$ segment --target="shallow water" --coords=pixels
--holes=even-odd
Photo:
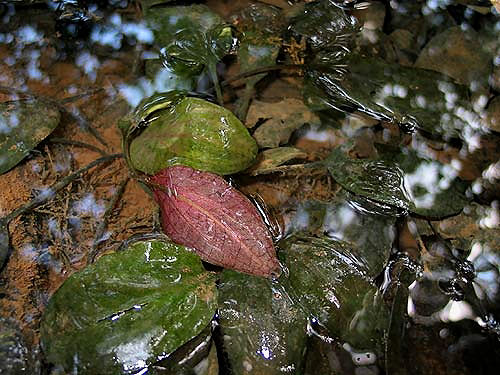
[[[277,0],[257,2],[274,5],[266,16],[274,20],[265,27],[271,57],[258,66],[253,59],[263,58],[263,48],[248,48],[250,63],[241,61],[242,51],[235,44],[216,66],[225,107],[241,116],[260,147],[255,165],[229,178],[235,187],[260,202],[265,221],[281,227],[274,231],[278,258],[283,266],[281,279],[271,282],[217,269],[219,311],[211,326],[174,352],[158,354],[156,366],[137,371],[144,358],[129,357],[119,361],[138,373],[215,373],[392,374],[494,374],[500,357],[499,151],[500,137],[500,15],[489,1],[390,1],[344,2],[344,10],[327,1],[307,5]],[[0,102],[0,143],[0,217],[0,259],[6,259],[0,275],[0,368],[2,373],[70,373],[50,363],[40,346],[40,321],[52,295],[69,276],[91,264],[103,254],[117,251],[129,237],[159,232],[161,226],[156,204],[122,157],[114,155],[85,171],[77,172],[96,159],[123,152],[118,121],[152,93],[184,88],[216,102],[213,72],[201,69],[196,78],[181,77],[155,60],[165,52],[141,2],[124,1],[72,2],[13,1],[0,4]],[[207,5],[233,27],[234,36],[243,42],[250,1],[206,1]],[[261,66],[272,67],[242,78],[237,75]],[[26,116],[16,106],[34,102]],[[307,19],[319,8],[323,18]],[[5,146],[13,134],[21,138]],[[211,22],[204,14],[199,25]],[[145,10],[153,2],[142,2]],[[252,22],[259,23],[258,12]]]

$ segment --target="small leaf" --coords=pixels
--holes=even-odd
[[[198,98],[190,97],[182,97],[182,93],[178,92],[177,96],[170,93],[157,94],[141,103],[133,116],[122,122],[121,126],[127,139],[131,136],[134,129],[147,126],[145,130],[131,141],[129,150],[130,160],[133,167],[148,174],[154,174],[168,166],[177,165],[186,165],[198,169],[224,175],[238,172],[245,169],[251,165],[257,155],[257,145],[244,126],[229,110]]]
[[[349,48],[360,28],[355,17],[347,15],[341,6],[335,2],[330,0],[318,0],[305,5],[303,12],[293,18],[290,27],[291,30],[300,37],[305,38],[312,54],[309,58],[309,63],[320,64],[324,64],[329,66],[336,61],[340,60],[349,52]]]
[[[160,240],[146,240],[130,244],[126,250],[103,256],[94,264],[70,276],[50,300],[41,322],[41,340],[43,349],[49,362],[63,366],[67,372],[76,371],[80,374],[100,374],[135,373],[167,355],[200,333],[210,323],[216,308],[216,291],[213,274],[205,271],[198,257],[180,245]]]
[[[154,195],[162,211],[162,222],[165,233],[174,241],[194,249],[202,259],[210,263],[254,275],[267,277],[279,273],[279,266],[270,234],[256,208],[244,195],[231,186],[222,178],[214,174],[195,170],[189,167],[175,166],[163,170],[152,178]]]
[[[293,132],[301,127],[305,124],[320,124],[319,118],[309,110],[301,100],[292,98],[287,98],[277,103],[268,103],[254,100],[250,107],[246,121],[247,127],[252,127],[260,121],[266,121],[256,129],[254,136],[259,148],[272,148],[277,147],[288,142]]]
[[[278,147],[262,151],[258,154],[256,162],[247,172],[253,176],[263,174],[271,173],[278,170],[277,168],[281,165],[294,159],[306,159],[308,154],[296,148],[292,147]]]
[[[223,348],[228,356],[233,374],[246,374],[250,372],[257,374],[272,374],[297,373],[301,369],[307,338],[306,328],[307,322],[307,315],[301,310],[300,306],[294,303],[282,288],[269,280],[226,270],[222,272],[219,293],[219,319],[224,337]]]
[[[352,159],[343,151],[341,147],[336,147],[324,161],[334,179],[347,190],[357,195],[401,209],[400,215],[406,213],[411,204],[407,193],[404,188],[403,179],[403,174],[397,165],[369,159]]]
[[[225,23],[219,16],[204,5],[192,5],[190,6],[175,6],[150,9],[146,15],[148,22],[154,30],[155,42],[161,49],[161,55],[165,66],[171,68],[173,72],[180,76],[189,77],[197,76],[206,67],[211,78],[215,84],[219,101],[222,105],[222,98],[216,72],[216,64],[232,49],[234,42],[231,27]]]
[[[30,151],[34,148],[52,132],[58,126],[60,119],[60,114],[58,110],[50,105],[37,100],[21,100],[16,102],[0,103],[0,174],[4,173],[16,165],[28,155]]]

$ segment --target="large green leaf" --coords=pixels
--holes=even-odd
[[[290,293],[303,308],[321,325],[327,328],[331,335],[358,351],[368,351],[379,356],[383,352],[385,331],[388,327],[388,311],[381,298],[375,286],[370,282],[363,265],[352,252],[350,244],[323,237],[319,238],[303,236],[299,234],[291,237],[281,244],[283,250],[280,255],[289,272],[288,280]]]
[[[59,123],[60,119],[60,112],[54,107],[49,104],[33,99],[31,100],[22,100],[4,103],[0,103],[0,174],[4,173],[16,165],[28,155],[31,150],[35,147],[53,131]]]
[[[213,274],[205,271],[198,256],[184,247],[165,240],[152,239],[132,243],[126,250],[101,257],[96,263],[70,276],[50,300],[41,322],[41,342],[48,361],[62,366],[68,371],[77,371],[82,374],[103,374],[134,373],[164,357],[200,333],[210,323],[216,308],[216,291]]]
[[[244,126],[229,110],[198,98],[191,97],[179,98],[172,100],[170,96],[156,100],[160,97],[156,95],[146,100],[146,104],[141,103],[139,109],[151,105],[145,114],[154,118],[150,121],[146,121],[147,127],[141,134],[131,141],[129,152],[131,164],[134,168],[149,174],[153,174],[167,167],[174,165],[185,165],[197,169],[224,175],[238,172],[250,166],[256,157],[257,151],[257,145]],[[145,120],[139,111],[131,120],[140,123]],[[127,138],[130,131],[126,124],[122,126]]]
[[[344,63],[349,65],[347,74],[329,73],[312,70],[307,74],[308,85],[316,89],[305,91],[306,103],[311,103],[317,111],[322,103],[323,110],[332,109],[347,112],[359,112],[382,121],[396,123],[407,132],[417,128],[431,134],[446,137],[464,137],[464,129],[473,130],[479,118],[473,111],[468,99],[467,87],[452,83],[451,78],[437,72],[388,63],[382,59],[352,54]]]
[[[298,305],[294,303],[282,288],[267,279],[246,275],[234,271],[226,270],[222,273],[219,294],[219,310],[220,322],[224,337],[224,348],[228,355],[233,375],[250,373],[265,374],[300,373],[302,360],[307,337],[306,333],[307,317]]]

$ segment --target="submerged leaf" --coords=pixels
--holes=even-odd
[[[306,159],[308,154],[296,148],[292,147],[278,147],[262,151],[257,157],[256,163],[247,171],[250,175],[255,176],[255,175],[271,173],[278,170],[279,166],[294,159]]]
[[[121,125],[124,130],[125,138],[129,138],[134,128],[147,126],[145,130],[131,141],[129,150],[130,160],[133,167],[148,174],[154,174],[168,166],[177,165],[186,165],[198,169],[224,175],[238,172],[250,166],[257,154],[257,145],[244,126],[229,110],[201,99],[192,97],[183,97],[182,92],[159,94],[147,99],[140,104],[135,114]],[[131,127],[126,131],[127,126]]]
[[[357,351],[366,351],[371,352],[373,358],[383,353],[385,333],[388,327],[388,311],[376,288],[365,275],[365,268],[352,252],[349,244],[323,237],[319,238],[295,235],[283,242],[280,247],[284,250],[279,253],[289,271],[289,294],[321,325],[327,328],[330,334]]]
[[[36,100],[21,100],[16,102],[0,103],[0,174],[4,173],[16,165],[28,155],[30,151],[34,148],[52,132],[58,126],[60,119],[60,112],[55,108],[49,104]]]
[[[76,371],[80,374],[98,374],[135,373],[167,355],[200,333],[210,323],[216,308],[216,291],[213,274],[205,271],[198,257],[183,246],[162,240],[153,239],[132,243],[126,250],[103,256],[94,264],[70,276],[50,300],[41,322],[41,340],[43,349],[49,362],[63,366],[67,372]]]
[[[174,241],[194,249],[202,259],[210,263],[250,274],[267,277],[279,273],[279,266],[271,236],[256,208],[245,196],[226,182],[223,178],[211,173],[203,172],[182,166],[175,166],[163,170],[152,178],[155,199],[157,200],[162,211],[162,222],[165,233]]]
[[[302,100],[291,98],[286,98],[279,102],[275,103],[268,103],[255,100],[252,103],[246,121],[248,127],[251,127],[260,121],[266,121],[256,129],[254,136],[259,148],[273,148],[287,143],[294,131],[306,124],[320,124],[319,118],[306,107]]]
[[[224,337],[223,347],[228,356],[232,372],[234,375],[252,373],[264,375],[268,374],[299,373],[302,366],[303,356],[307,338],[306,329],[307,317],[297,304],[293,302],[283,289],[277,284],[265,279],[237,273],[233,271],[225,270],[221,276],[221,282],[219,290],[219,319]]]

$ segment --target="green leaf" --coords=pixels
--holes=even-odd
[[[224,348],[228,355],[233,375],[250,373],[269,374],[296,373],[300,372],[307,336],[306,332],[307,318],[298,305],[294,304],[283,288],[267,279],[246,275],[234,271],[226,270],[222,273],[219,294],[219,310],[220,322],[224,339]]]
[[[306,103],[311,104],[315,109],[334,110],[345,112],[359,112],[381,121],[396,123],[405,131],[412,131],[416,128],[428,133],[449,138],[458,138],[463,136],[464,129],[474,130],[469,123],[479,119],[469,104],[466,87],[453,83],[449,77],[439,73],[423,69],[402,66],[388,63],[381,59],[357,55],[352,55],[344,63],[348,64],[348,72],[344,74],[334,73],[326,73],[312,70],[307,74],[308,85],[313,86],[321,91],[306,89]]]
[[[344,151],[342,147],[336,147],[324,161],[330,173],[337,182],[348,191],[371,200],[395,207],[401,210],[401,213],[405,213],[410,208],[411,203],[403,184],[403,174],[400,168],[395,164],[386,163],[379,160],[365,159],[351,159]]]
[[[355,17],[347,15],[341,6],[330,0],[320,0],[306,4],[303,11],[291,20],[290,30],[299,36],[305,38],[310,50],[311,54],[308,58],[309,63],[331,66],[331,64],[342,59],[349,52],[349,48],[354,40],[356,35],[360,29],[360,27]]]
[[[0,175],[6,172],[16,165],[28,155],[30,151],[34,148],[52,132],[58,126],[60,119],[60,114],[58,110],[49,104],[34,99],[32,100],[22,100],[4,103],[0,103]]]
[[[200,333],[210,323],[216,308],[216,291],[213,274],[205,271],[198,256],[182,246],[160,239],[152,239],[132,243],[123,251],[103,256],[94,264],[70,276],[50,300],[41,322],[41,342],[48,361],[63,366],[66,371],[78,371],[78,373],[101,374],[134,373],[164,357]]]
[[[389,314],[376,288],[365,275],[366,271],[361,263],[353,253],[350,244],[341,241],[337,241],[323,237],[319,238],[295,235],[281,243],[281,257],[289,272],[288,280],[290,293],[297,301],[321,325],[327,328],[330,334],[356,350],[364,350],[379,355],[383,353],[384,337],[388,324]]]
[[[236,173],[249,167],[253,162],[257,153],[257,145],[243,124],[227,109],[198,98],[177,96],[168,93],[163,97],[159,94],[145,100],[138,108],[135,114],[124,121],[120,125],[127,139],[131,134],[132,130],[147,126],[145,130],[131,141],[129,151],[131,164],[136,169],[149,174],[153,174],[167,167],[175,165],[185,165],[199,170],[211,172],[222,175]]]
[[[219,16],[204,5],[192,5],[190,6],[176,6],[150,9],[146,14],[146,19],[153,29],[156,44],[161,48],[161,55],[165,66],[171,68],[173,72],[182,77],[191,77],[199,75],[205,66],[216,87],[220,104],[222,99],[216,71],[216,64],[233,48],[234,40],[231,27],[225,23]]]
[[[404,184],[412,203],[410,207],[410,211],[416,214],[427,218],[436,219],[440,219],[460,213],[469,200],[465,194],[468,184],[455,176],[450,167],[428,157],[421,155],[417,152],[411,149],[405,148],[401,149],[397,148],[392,148],[388,146],[384,147],[380,145],[378,147],[381,152],[381,160],[387,163],[397,164],[403,172]]]

